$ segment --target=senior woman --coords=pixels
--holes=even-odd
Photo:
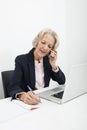
[[[27,104],[38,104],[40,101],[40,97],[36,94],[31,91],[32,90],[40,89],[45,87],[49,87],[50,79],[51,79],[58,83],[59,84],[64,84],[65,82],[65,76],[60,67],[56,65],[57,56],[57,52],[56,50],[59,44],[58,36],[55,31],[54,31],[50,29],[44,29],[40,31],[35,38],[32,43],[33,44],[33,48],[29,51],[29,53],[17,56],[15,60],[15,67],[13,77],[8,88],[8,92],[10,97],[11,95],[12,99],[18,99],[22,101]]]

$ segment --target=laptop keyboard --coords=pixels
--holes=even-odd
[[[55,92],[59,91],[63,88],[58,87],[56,88],[55,88],[49,91]]]
[[[51,95],[51,96],[62,99],[64,91],[58,93]]]
[[[43,93],[45,95],[50,95],[55,93],[56,91],[56,93],[63,90],[61,89],[63,88],[58,87],[56,88],[52,88],[54,89],[47,90],[43,92],[40,93]]]

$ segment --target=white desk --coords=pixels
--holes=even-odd
[[[17,104],[18,102],[17,103],[12,101],[12,103],[8,97],[8,99],[4,99],[0,101],[0,120],[1,120],[0,125],[0,130],[87,130],[87,94],[86,94],[82,96],[81,96],[66,103],[61,105],[55,103],[49,102],[51,101],[42,100],[42,104],[40,104],[38,109],[32,110],[32,111],[27,109],[27,107],[25,107],[25,108],[20,105]],[[1,117],[3,117],[3,119],[2,121]],[[10,115],[10,116],[7,115],[11,114]],[[34,105],[33,107],[35,107]],[[6,118],[5,116],[6,114]],[[30,107],[29,108],[30,110]]]

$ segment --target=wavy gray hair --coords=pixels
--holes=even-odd
[[[53,48],[53,49],[57,49],[58,45],[59,45],[59,41],[58,36],[56,32],[50,29],[43,29],[43,31],[42,29],[34,39],[32,43],[33,47],[36,48],[36,47],[39,42],[43,37],[45,34],[50,34],[55,40],[55,44]]]

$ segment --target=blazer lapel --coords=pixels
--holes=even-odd
[[[49,78],[47,77],[49,76],[48,72],[49,74],[48,69],[48,62],[46,61],[48,61],[47,57],[44,57],[43,59],[44,71],[44,76],[45,88],[47,84]]]

